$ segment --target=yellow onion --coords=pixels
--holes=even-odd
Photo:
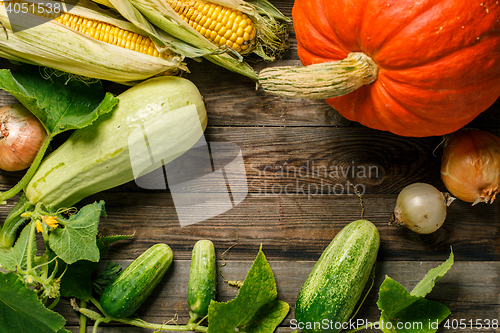
[[[499,191],[500,181],[500,138],[493,134],[485,131],[468,129],[456,132],[446,138],[444,152],[441,167],[441,177],[448,191],[455,197],[466,202],[470,202],[474,205],[481,202],[492,203],[495,199],[496,195]]]
[[[30,166],[36,156],[46,137],[46,132],[44,128],[37,118],[27,109],[21,104],[12,104],[0,108],[0,169],[8,171],[17,171],[25,169]]]

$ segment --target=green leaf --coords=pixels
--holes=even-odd
[[[381,328],[386,333],[394,332],[401,333],[426,333],[437,332],[438,324],[442,321],[450,314],[450,310],[442,303],[424,298],[418,298],[417,300],[402,310],[389,316],[387,314],[383,313],[380,320],[383,324]]]
[[[259,250],[257,257],[248,273],[243,285],[239,290],[238,295],[231,301],[224,303],[212,301],[209,306],[208,320],[209,324],[208,329],[208,333],[234,333],[236,328],[240,328],[258,319],[254,318],[260,308],[275,299],[277,295],[277,291],[274,276],[262,250]]]
[[[65,324],[64,318],[60,315],[46,308],[38,299],[35,291],[28,289],[13,272],[5,274],[0,272],[0,331],[3,333],[11,333],[30,332],[45,333],[64,332],[63,328]]]
[[[91,299],[93,288],[95,285],[92,276],[100,263],[86,260],[80,260],[68,266],[64,261],[58,259],[59,267],[58,272],[60,276],[65,270],[65,272],[61,279],[60,288],[61,297],[73,297],[87,301]],[[120,236],[98,237],[96,243],[99,250],[99,255],[101,259],[107,251],[110,244],[116,241],[129,238],[131,236],[121,235]]]
[[[64,274],[61,279],[60,288],[60,293],[62,297],[72,297],[87,301],[92,297],[92,292],[91,275],[99,263],[85,260],[78,261],[70,265],[66,265],[61,259],[60,264],[63,268],[59,268],[58,272],[64,272]],[[68,266],[67,267],[66,271],[63,270]]]
[[[251,321],[246,325],[240,328],[243,331],[249,333],[263,333],[274,332],[276,328],[284,319],[289,312],[290,306],[286,303],[282,301],[276,299],[262,306],[257,312]]]
[[[411,292],[412,295],[424,297],[432,290],[436,282],[444,276],[449,270],[452,266],[454,262],[454,257],[453,252],[451,252],[449,258],[442,264],[437,267],[430,270],[426,275],[415,287]]]
[[[116,242],[116,241],[125,240],[130,238],[134,236],[133,234],[131,235],[118,235],[104,236],[98,237],[98,243],[100,243],[99,247],[100,246],[102,246],[107,248],[110,244]]]
[[[388,314],[389,316],[402,310],[410,305],[420,298],[417,296],[412,296],[402,285],[390,278],[387,275],[379,289],[379,300],[377,301],[377,305],[382,312],[382,314]]]
[[[102,295],[102,293],[107,286],[108,285],[117,278],[120,273],[122,269],[120,264],[114,262],[108,261],[103,269],[98,272],[95,278],[92,283],[94,289],[97,294]]]
[[[25,270],[27,266],[28,246],[31,226],[32,225],[28,224],[21,233],[12,250],[8,251],[0,251],[0,263],[3,267],[5,269],[9,271],[16,271],[18,266]],[[33,240],[34,247],[32,245],[31,254],[31,258],[35,257],[37,250]],[[34,238],[34,233],[31,237]]]
[[[111,93],[105,93],[100,82],[83,82],[76,79],[71,79],[66,75],[49,75],[48,70],[41,67],[22,65],[20,70],[14,73],[6,69],[0,70],[0,88],[10,93],[39,119],[49,133],[53,136],[64,131],[86,127],[96,120],[100,115],[110,112],[119,101]]]
[[[61,226],[55,229],[50,233],[49,240],[50,247],[66,264],[71,264],[79,260],[86,260],[98,262],[100,258],[99,251],[96,241],[99,220],[104,210],[104,201],[84,206],[77,214],[73,215],[68,219],[59,218]]]
[[[411,294],[400,284],[389,277],[386,277],[379,290],[379,299],[376,304],[382,312],[378,328],[387,333],[427,333],[436,332],[438,324],[442,321],[450,314],[450,310],[442,303],[426,299],[425,296],[431,291],[435,284],[451,267],[453,263],[453,253],[451,253],[449,259],[444,263],[428,272],[421,282],[419,282]]]

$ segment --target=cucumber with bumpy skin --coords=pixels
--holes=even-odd
[[[379,230],[368,220],[358,220],[348,224],[337,234],[318,260],[302,287],[296,301],[295,308],[295,317],[300,328],[307,333],[336,333],[342,330],[342,323],[348,322],[368,280],[378,253],[380,242]]]
[[[173,260],[173,253],[169,246],[165,244],[155,244],[139,256],[128,266],[123,271],[115,280],[106,287],[100,299],[100,303],[105,312],[111,317],[119,319],[129,317],[144,303],[146,299],[161,280],[170,266]]]
[[[205,317],[208,313],[208,308],[211,300],[215,300],[217,283],[216,260],[215,249],[213,243],[209,240],[200,240],[195,245],[192,252],[192,256],[190,268],[190,272],[188,286],[187,300],[190,308],[190,314],[193,322],[194,320]]]

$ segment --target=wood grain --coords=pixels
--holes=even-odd
[[[343,226],[361,217],[360,201],[348,182],[362,190],[364,217],[375,223],[382,237],[375,286],[356,317],[376,322],[379,316],[376,291],[386,274],[410,289],[433,267],[446,259],[452,247],[456,260],[455,265],[428,297],[446,304],[451,310],[451,319],[500,319],[500,202],[474,206],[457,200],[450,206],[446,222],[441,229],[430,235],[419,235],[404,228],[390,227],[388,223],[399,191],[405,186],[415,182],[427,182],[445,191],[439,175],[441,137],[409,138],[367,128],[346,119],[321,100],[290,99],[266,94],[249,79],[221,68],[205,60],[200,62],[187,60],[190,72],[183,75],[197,85],[204,98],[209,120],[205,136],[208,143],[224,142],[233,144],[241,150],[244,162],[244,171],[227,172],[236,185],[231,191],[248,194],[240,204],[221,214],[186,227],[181,227],[170,190],[145,190],[146,178],[140,186],[133,182],[93,195],[81,202],[78,206],[98,200],[105,200],[108,215],[98,226],[103,235],[134,234],[132,239],[113,244],[103,259],[117,261],[125,266],[154,243],[165,242],[174,250],[174,264],[139,314],[146,320],[159,323],[178,315],[180,324],[187,321],[186,287],[192,246],[198,239],[210,239],[215,243],[218,258],[230,246],[235,245],[224,257],[228,263],[222,270],[227,278],[243,279],[261,244],[275,274],[280,298],[293,306],[300,287],[324,249]],[[467,125],[500,135],[500,100]],[[251,63],[257,71],[269,66],[293,65],[300,66],[292,24],[289,29],[290,47],[282,58],[272,63],[259,61]],[[68,321],[67,330],[78,333],[78,315],[70,308],[68,299],[63,299],[56,308]],[[0,172],[0,192],[10,188],[21,178],[24,172]],[[100,333],[144,333],[153,331],[113,324],[102,326]],[[226,301],[236,296],[236,290],[219,280],[219,300]],[[274,4],[290,18],[293,0],[275,0]],[[118,95],[129,88],[103,80],[104,89]],[[0,220],[4,219],[18,200],[16,196],[0,207]],[[0,90],[0,107],[16,102],[15,98]],[[289,333],[293,309],[276,332]],[[54,138],[51,149],[65,141],[69,132]],[[0,67],[16,70],[17,66],[0,59]],[[469,328],[460,332],[494,332]],[[43,239],[38,239],[38,248],[43,250]],[[218,209],[220,202],[208,208]],[[452,331],[442,328],[438,332]]]
[[[448,319],[460,319],[471,320],[475,323],[476,319],[498,319],[499,315],[497,306],[500,289],[499,284],[499,265],[495,262],[456,262],[452,268],[442,279],[438,281],[435,288],[426,298],[441,302],[449,307],[451,314]],[[189,274],[189,260],[180,260],[174,259],[174,263],[162,281],[147,300],[146,304],[138,311],[138,315],[147,322],[161,323],[178,316],[178,323],[182,324],[186,322],[189,317],[186,299],[187,285],[186,281]],[[402,284],[409,292],[430,269],[437,266],[440,262],[428,261],[383,261],[376,264],[376,276],[373,287],[355,319],[376,322],[381,314],[376,305],[378,297],[378,290],[385,277],[389,276]],[[296,297],[301,286],[307,277],[315,262],[311,261],[271,261],[270,265],[274,273],[278,291],[278,298],[290,305],[291,309],[278,333],[293,332],[293,310]],[[220,269],[226,279],[235,280],[243,280],[251,265],[251,261],[238,261],[230,260],[228,256],[225,266]],[[225,302],[230,300],[236,296],[237,292],[236,288],[224,283],[223,278],[219,275],[217,300]],[[65,300],[55,308],[68,319],[68,326],[78,325],[78,317]],[[148,330],[119,328],[124,332],[148,332]],[[100,331],[112,333],[117,332],[116,328],[110,328],[103,326]],[[131,261],[118,261],[122,266],[126,266]],[[439,332],[452,331],[442,327]],[[480,330],[492,333],[495,330]],[[476,272],[481,272],[480,277]]]

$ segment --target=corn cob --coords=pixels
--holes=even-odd
[[[112,25],[93,20],[88,20],[66,12],[65,14],[55,19],[57,21],[77,31],[85,34],[97,40],[105,42],[152,56],[164,58],[170,58],[175,55],[169,50],[159,53],[153,42],[149,37],[121,29]]]
[[[144,35],[133,25],[128,22],[116,19],[96,11],[92,8],[77,6],[72,9],[72,13],[56,13],[46,10],[39,10],[39,5],[33,6],[28,2],[21,0],[13,1],[0,1],[0,22],[8,29],[5,35],[0,34],[0,56],[10,59],[54,68],[75,74],[89,77],[109,80],[122,83],[144,79],[159,74],[171,74],[176,72],[180,69],[185,69],[181,62],[184,56],[176,54],[169,49],[164,48],[159,51],[150,37]],[[9,3],[27,3],[30,10],[26,13],[16,13],[16,15],[24,15],[24,20],[33,26],[33,19],[41,22],[30,29],[24,30],[22,26],[12,29],[11,24],[23,25],[18,22],[12,23],[5,14],[5,6]],[[71,41],[64,41],[67,37]],[[54,4],[58,1],[49,1]]]
[[[7,1],[12,6],[19,4],[21,8],[26,8],[28,13],[41,16],[51,20],[55,20],[64,25],[74,30],[84,34],[94,39],[149,55],[154,57],[169,58],[173,57],[174,53],[169,50],[159,53],[153,42],[149,37],[133,32],[122,29],[110,24],[68,13],[60,14],[53,10],[39,10],[40,5],[34,6],[34,4],[26,1],[14,0]],[[0,5],[6,5],[6,1],[0,1]],[[23,7],[22,4],[28,5]]]
[[[219,47],[229,47],[238,52],[243,54],[251,51],[255,45],[256,30],[253,23],[249,17],[240,11],[213,3],[196,0],[166,0],[167,2],[179,16],[197,31]]]
[[[182,45],[192,47],[188,50],[182,48],[182,54],[190,58],[196,58],[203,57],[216,64],[237,73],[242,74],[256,81],[258,78],[253,68],[247,63],[243,57],[251,52],[267,61],[271,61],[282,54],[288,47],[287,36],[287,23],[291,21],[281,13],[267,0],[201,0],[92,0],[95,2],[118,11],[125,18],[138,27],[144,29],[144,21],[148,22],[169,36],[179,41]],[[155,34],[146,28],[149,35]]]

